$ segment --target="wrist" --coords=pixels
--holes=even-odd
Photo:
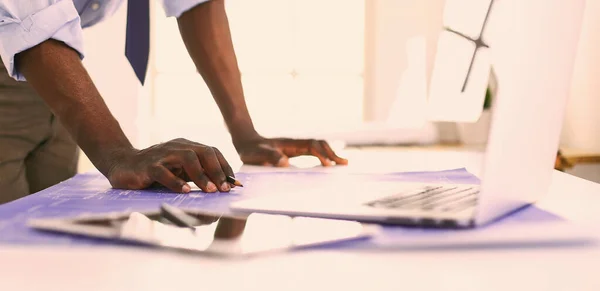
[[[263,138],[256,130],[253,125],[252,121],[248,118],[237,119],[235,118],[230,118],[227,124],[234,146],[242,144],[254,141],[262,140]]]
[[[114,169],[121,163],[130,159],[134,155],[136,155],[139,151],[131,146],[123,145],[113,147],[109,148],[104,148],[101,150],[95,151],[90,157],[90,159],[98,170],[106,177],[109,178]]]
[[[265,139],[253,128],[233,127],[230,131],[231,136],[234,147],[239,151],[240,148],[250,143],[256,143],[261,141]]]
[[[232,141],[235,148],[238,149],[239,147],[249,143],[259,142],[265,139],[263,137],[255,131],[251,131],[253,132],[231,132]]]
[[[101,114],[92,115],[93,109],[82,107],[78,114],[74,113],[70,115],[72,119],[67,123],[72,125],[73,136],[80,147],[85,153],[94,165],[104,176],[108,177],[111,170],[116,164],[137,152],[127,137],[122,130],[118,122],[107,110],[105,113],[102,107],[94,109]],[[88,134],[93,131],[95,134]]]

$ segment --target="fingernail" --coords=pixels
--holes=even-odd
[[[230,191],[231,187],[230,186],[227,182],[224,182],[221,186],[221,191],[225,192]]]
[[[184,193],[189,193],[191,191],[191,187],[187,184],[185,184],[184,186],[183,184],[182,191]]]
[[[217,190],[217,188],[215,184],[211,182],[208,182],[207,187],[207,191],[210,192],[216,192]]]
[[[287,157],[284,157],[280,158],[280,159],[277,164],[277,167],[285,167],[289,166],[289,161]]]

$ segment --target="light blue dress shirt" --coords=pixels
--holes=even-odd
[[[49,39],[53,39],[61,41],[77,51],[82,59],[84,55],[83,50],[82,29],[93,25],[109,17],[120,7],[124,0],[0,0],[0,55],[10,75],[17,80],[24,81],[25,79],[14,65],[14,58],[16,54],[35,46]],[[168,17],[178,17],[186,11],[207,0],[159,0],[162,4]],[[128,0],[132,1],[151,1],[149,0]]]

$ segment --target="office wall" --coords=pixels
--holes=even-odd
[[[577,59],[573,77],[573,82],[572,91],[567,109],[563,131],[562,142],[566,146],[596,151],[600,152],[600,113],[600,18],[600,1],[587,1],[587,5],[584,20]]]
[[[595,153],[600,153],[600,36],[600,1],[587,1],[587,5],[584,20],[577,60],[574,72],[572,90],[565,117],[561,141],[563,146],[585,150]],[[580,177],[600,183],[600,164],[577,166],[569,172]]]
[[[418,0],[368,0],[366,4],[366,16],[365,20],[366,30],[366,64],[365,118],[370,121],[382,121],[388,118],[389,109],[394,102],[402,73],[407,69],[408,61],[406,57],[407,51],[406,44],[410,39],[421,36],[425,38],[427,46],[427,73],[430,74],[433,64],[437,36],[442,27],[442,14],[445,0],[430,0],[426,1]]]

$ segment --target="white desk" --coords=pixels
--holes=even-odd
[[[324,250],[279,254],[245,260],[229,260],[128,248],[72,248],[0,247],[0,290],[235,290],[490,290],[600,290],[600,247],[545,248],[533,249],[488,249],[453,251],[376,251]],[[462,167],[477,168],[477,154],[462,152],[389,152],[348,152],[352,164],[348,168],[320,169],[327,171],[350,171],[427,170]],[[538,206],[575,221],[588,222],[600,222],[600,185],[555,171],[550,192]],[[256,168],[242,168],[248,172]]]

